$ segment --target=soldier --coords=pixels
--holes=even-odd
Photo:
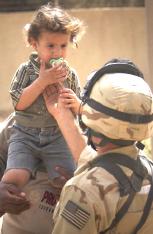
[[[68,181],[63,188],[59,202],[55,209],[54,216],[55,225],[52,234],[80,234],[115,233],[134,234],[138,233],[145,234],[151,234],[153,227],[153,209],[152,205],[153,195],[153,183],[152,162],[148,160],[145,156],[139,156],[143,146],[140,141],[150,137],[152,133],[153,123],[153,98],[151,90],[140,74],[136,72],[136,67],[125,60],[117,60],[114,62],[110,62],[93,74],[86,88],[83,100],[82,122],[86,126],[88,134],[88,146],[84,135],[78,127],[70,110],[63,105],[62,90],[60,96],[57,101],[57,95],[48,88],[44,96],[49,112],[55,117],[62,132],[75,158],[80,160],[78,162],[78,167],[73,178]],[[64,123],[69,123],[69,131]]]

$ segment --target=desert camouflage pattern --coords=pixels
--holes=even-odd
[[[118,189],[118,184],[115,178],[105,170],[101,168],[96,167],[90,170],[89,169],[89,165],[87,160],[87,163],[80,166],[76,172],[74,177],[66,183],[63,189],[61,194],[60,201],[56,207],[53,217],[55,224],[52,234],[99,234],[100,231],[104,230],[109,227],[112,221],[115,217],[116,212],[122,205],[125,201],[127,197],[121,198]],[[107,232],[107,234],[132,234],[132,231],[138,222],[144,208],[144,205],[147,197],[149,186],[145,185],[139,194],[137,194],[128,212],[125,216],[120,222],[114,229]],[[151,234],[153,229],[153,210],[151,210],[150,214],[146,222],[142,228],[139,232],[139,234]],[[124,153],[131,156],[132,158],[136,158],[138,153],[135,146],[129,146],[127,147],[121,147],[120,149],[112,150],[112,152]],[[92,159],[95,154],[91,149],[89,150],[86,146],[80,157],[80,161],[83,156],[83,159],[87,158],[88,160]],[[132,172],[125,168],[124,169],[125,173],[130,176]]]
[[[150,88],[146,82],[142,79],[136,76],[128,74],[118,73],[112,74],[105,74],[102,78],[97,81],[92,90],[90,96],[93,99],[107,107],[116,110],[126,113],[145,115],[153,115],[153,96]],[[94,130],[103,134],[110,138],[114,139],[137,140],[142,140],[151,136],[153,131],[153,122],[146,124],[135,124],[128,122],[119,120],[100,112],[99,112],[92,108],[86,103],[83,108],[82,120],[85,124],[87,126]]]

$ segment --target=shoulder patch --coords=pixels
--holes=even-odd
[[[88,220],[90,216],[90,215],[87,211],[83,210],[83,209],[73,202],[69,200],[66,205],[61,215],[62,215],[63,219],[64,218],[73,225],[77,228],[81,230],[84,227]]]

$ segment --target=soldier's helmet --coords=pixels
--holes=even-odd
[[[89,95],[86,99],[83,108],[82,121],[87,127],[112,139],[118,139],[127,140],[140,141],[147,138],[151,136],[153,131],[153,97],[152,92],[148,84],[141,78],[137,76],[132,74],[120,73],[108,73],[102,75],[93,85]]]

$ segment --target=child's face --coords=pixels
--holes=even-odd
[[[39,58],[45,62],[46,63],[48,63],[50,59],[55,58],[61,58],[59,57],[65,58],[67,54],[68,45],[70,41],[70,35],[62,33],[58,33],[42,32],[40,37],[39,37],[38,41],[33,41],[32,44],[33,47],[38,53]]]

